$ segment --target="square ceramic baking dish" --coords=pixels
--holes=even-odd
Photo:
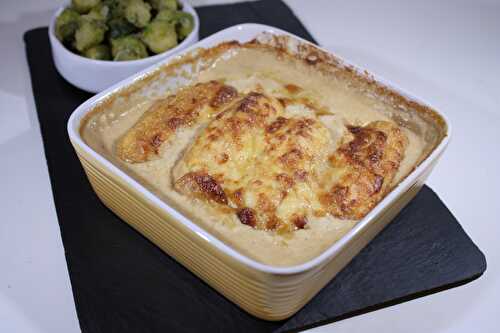
[[[448,144],[451,130],[447,121],[423,103],[394,87],[381,78],[377,78],[304,40],[276,28],[254,24],[245,24],[232,27],[217,33],[199,42],[179,55],[161,62],[115,85],[90,99],[77,108],[69,119],[68,126],[69,136],[84,169],[93,188],[104,204],[129,224],[215,289],[245,310],[258,317],[269,320],[280,320],[291,316],[303,306],[350,261],[366,244],[372,240],[417,193]],[[279,43],[290,52],[309,61],[321,60],[348,71],[372,83],[394,98],[405,101],[435,115],[437,125],[443,133],[440,141],[421,163],[380,202],[372,211],[339,240],[314,259],[299,265],[288,267],[278,267],[262,264],[240,253],[218,239],[184,216],[167,203],[163,201],[116,165],[86,144],[80,134],[80,127],[85,116],[99,105],[105,105],[111,99],[126,99],[141,92],[144,87],[156,85],[182,85],[183,77],[165,69],[171,66],[178,66],[182,55],[195,54],[199,48],[209,48],[225,41],[246,42],[258,37],[265,43]]]

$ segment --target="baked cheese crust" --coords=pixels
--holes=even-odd
[[[325,184],[332,184],[327,187],[327,192],[320,195],[321,202],[333,216],[345,219],[361,219],[382,199],[392,186],[392,182],[398,170],[408,143],[408,139],[396,125],[386,121],[374,121],[363,127],[355,126],[348,126],[349,135],[343,140],[347,140],[336,152],[329,157],[331,168],[325,176]]]
[[[337,149],[331,133],[319,118],[314,106],[289,103],[259,91],[239,95],[235,88],[214,81],[186,88],[154,104],[151,108],[117,143],[117,153],[120,158],[131,163],[145,162],[158,156],[160,146],[174,137],[176,129],[198,123],[203,125],[194,140],[178,160],[170,175],[175,189],[186,196],[203,202],[224,214],[233,214],[241,223],[257,229],[287,232],[307,227],[308,219],[328,214],[343,219],[361,219],[391,190],[393,180],[403,159],[408,142],[406,136],[396,124],[388,121],[375,121],[363,126],[346,125],[346,133]]]
[[[223,84],[217,81],[210,81],[182,89],[175,94],[156,101],[142,117],[118,142],[116,146],[116,153],[121,159],[130,163],[139,163],[154,159],[159,156],[159,149],[162,144],[170,140],[175,132],[180,128],[193,126],[197,123],[205,121],[218,112],[225,105],[233,100],[237,95],[237,91],[232,87]]]
[[[312,114],[287,114],[282,104],[275,98],[256,92],[251,92],[216,117],[195,140],[193,144],[179,161],[174,169],[173,175],[176,189],[187,195],[199,197],[204,188],[211,190],[204,193],[204,198],[213,204],[230,207],[242,223],[261,229],[276,229],[280,231],[288,231],[304,227],[307,222],[307,216],[322,208],[316,195],[321,166],[327,159],[331,139],[328,129]],[[218,185],[206,186],[207,183]]]

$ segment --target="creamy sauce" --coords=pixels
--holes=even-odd
[[[262,263],[279,266],[287,266],[299,264],[314,258],[340,238],[354,226],[357,221],[342,220],[329,216],[310,219],[306,228],[286,235],[279,235],[273,232],[257,230],[242,224],[233,216],[223,215],[211,209],[201,202],[193,201],[173,190],[171,178],[172,168],[196,135],[196,129],[184,129],[179,131],[173,143],[163,145],[160,159],[144,163],[128,164],[115,157],[113,151],[115,141],[132,126],[154,101],[146,99],[144,102],[124,109],[111,108],[93,114],[82,130],[83,139],[93,148],[138,180],[170,205],[179,210],[206,230],[244,254]],[[398,122],[409,139],[409,145],[393,184],[400,182],[427,154],[433,148],[435,143],[428,139],[433,129],[414,112],[404,112],[376,98],[354,89],[346,82],[317,72],[311,67],[295,59],[281,58],[269,51],[242,48],[230,51],[230,56],[221,57],[205,69],[194,79],[194,83],[212,80],[220,80],[235,87],[241,92],[248,92],[259,89],[275,97],[286,97],[307,98],[322,110],[319,118],[331,132],[333,141],[336,145],[345,130],[345,124],[364,125],[375,120],[390,120]],[[286,88],[286,84],[292,84],[301,88],[292,92]]]

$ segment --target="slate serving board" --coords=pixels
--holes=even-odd
[[[275,332],[296,331],[343,319],[461,285],[479,277],[486,269],[485,257],[464,231],[458,222],[431,189],[425,186],[413,201],[341,272],[309,303],[292,318],[279,322],[268,322],[255,318],[241,310],[195,276],[122,221],[102,204],[92,190],[69,141],[66,130],[66,124],[71,112],[91,95],[71,86],[56,71],[52,60],[46,27],[27,31],[24,37],[32,84],[59,223],[77,311],[81,328],[83,332],[243,332]],[[269,24],[314,41],[288,7],[278,0],[267,0],[258,2],[202,7],[197,9],[201,20],[200,34],[202,38],[231,25],[248,22]]]

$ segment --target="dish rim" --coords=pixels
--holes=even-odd
[[[119,82],[87,100],[75,109],[68,120],[67,126],[68,134],[72,142],[98,162],[110,172],[114,174],[131,186],[152,203],[164,211],[212,246],[237,261],[251,268],[261,272],[276,275],[291,275],[303,273],[317,267],[328,263],[350,242],[364,231],[370,224],[375,222],[375,217],[382,212],[402,194],[408,190],[425,170],[438,158],[448,145],[453,130],[448,119],[442,112],[437,112],[443,119],[446,129],[444,137],[428,156],[400,182],[362,219],[358,221],[354,227],[318,255],[303,263],[290,266],[280,266],[264,264],[241,253],[236,249],[220,240],[159,198],[130,176],[94,150],[83,141],[80,134],[81,122],[87,112],[91,111],[95,105],[100,103],[109,96],[138,81],[147,74],[197,48],[208,48],[223,42],[243,38],[245,33],[252,33],[253,37],[265,32],[277,35],[285,35],[307,44],[312,45],[329,54],[333,54],[341,63],[350,66],[361,73],[366,73],[365,69],[327,50],[293,34],[271,26],[253,23],[246,23],[229,27],[203,39],[173,56],[168,57],[161,61]],[[435,109],[427,103],[401,89],[382,77],[368,72],[375,81],[416,103]]]

